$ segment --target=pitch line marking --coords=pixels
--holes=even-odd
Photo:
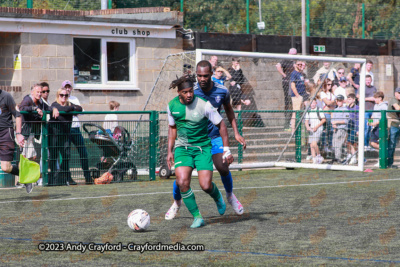
[[[139,193],[132,194],[110,195],[103,196],[85,197],[66,198],[62,199],[43,199],[37,200],[33,199],[29,200],[13,201],[1,201],[0,204],[19,203],[36,202],[59,201],[78,200],[91,199],[108,198],[119,197],[142,196],[146,195],[169,194],[173,193],[169,191],[167,192],[161,192]],[[400,177],[396,179],[374,180],[352,181],[324,183],[307,184],[287,185],[266,186],[250,187],[244,187],[234,188],[235,190],[258,189],[276,188],[293,187],[313,186],[328,185],[348,184],[357,183],[381,182],[400,181]],[[198,190],[192,190],[195,192],[199,192],[203,190],[196,189]],[[220,191],[225,191],[225,189],[220,189]]]

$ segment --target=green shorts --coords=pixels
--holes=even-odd
[[[199,147],[175,147],[174,159],[175,163],[175,168],[183,166],[188,166],[193,168],[197,168],[197,171],[204,170],[208,170],[213,171],[213,164],[211,152],[211,143],[210,145]]]

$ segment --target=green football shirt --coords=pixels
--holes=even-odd
[[[208,119],[214,124],[217,125],[221,122],[222,118],[218,111],[211,104],[211,103],[200,97],[194,95],[194,99],[188,106],[181,103],[178,96],[169,102],[167,109],[168,113],[168,121],[170,126],[176,125],[177,129],[177,140],[174,147],[181,146],[202,146],[210,144],[210,139],[208,136]]]

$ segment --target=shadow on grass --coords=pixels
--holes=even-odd
[[[283,212],[274,211],[272,212],[251,212],[245,213],[241,216],[235,215],[216,216],[205,218],[207,223],[208,224],[216,224],[220,223],[223,224],[234,224],[252,220],[262,221],[266,221],[270,219],[265,216],[269,215],[276,216]]]

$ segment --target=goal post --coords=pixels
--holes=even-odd
[[[253,168],[282,167],[362,171],[364,167],[365,90],[365,68],[366,60],[362,58],[352,58],[279,54],[199,49],[193,52],[184,52],[167,56],[165,61],[145,105],[144,110],[155,110],[160,111],[159,136],[159,165],[163,164],[163,159],[166,155],[168,125],[165,112],[167,104],[176,95],[176,90],[168,90],[171,81],[189,71],[194,73],[196,64],[201,60],[210,60],[212,56],[218,56],[218,63],[214,71],[214,75],[217,79],[220,71],[225,76],[230,73],[230,80],[219,79],[229,90],[231,97],[231,103],[234,108],[240,130],[247,142],[247,149],[243,150],[234,138],[232,129],[228,121],[224,118],[229,129],[231,150],[236,162],[230,166],[237,169]],[[332,72],[336,73],[334,77],[336,82],[337,69],[343,69],[347,75],[355,63],[360,64],[359,111],[353,113],[358,115],[357,125],[358,135],[358,141],[355,132],[347,130],[336,130],[329,126],[324,125],[318,144],[321,151],[322,162],[314,163],[314,158],[310,162],[308,154],[310,137],[314,134],[306,130],[305,121],[307,115],[311,126],[311,114],[317,112],[309,111],[311,101],[322,93],[328,82]],[[299,110],[295,110],[292,102],[298,99],[291,99],[284,92],[283,85],[291,85],[290,81],[283,81],[282,76],[276,68],[285,62],[290,62],[289,68],[296,68],[293,63],[302,62],[304,70],[300,76],[304,79],[307,89],[313,86],[302,99],[305,106]],[[351,163],[347,162],[343,165],[349,152],[346,146],[347,140],[351,135],[356,153],[352,154]],[[347,113],[343,111],[326,112],[322,110],[326,119],[336,113]],[[345,132],[346,140],[333,138],[339,136],[336,132]],[[319,76],[319,72],[325,65],[329,65],[325,75]],[[332,162],[338,154],[343,154],[339,162]],[[240,65],[239,70],[235,70],[234,64]],[[352,87],[346,87],[346,91],[352,92]],[[324,105],[320,99],[317,105]],[[291,95],[291,87],[287,93]],[[326,153],[321,150],[328,148]]]

